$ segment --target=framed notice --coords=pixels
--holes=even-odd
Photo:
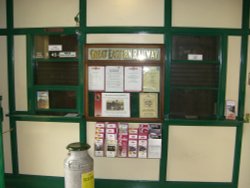
[[[95,97],[95,115],[101,117],[130,117],[130,94],[128,93],[97,93]]]
[[[37,91],[37,108],[40,109],[49,109],[49,92],[47,91]]]
[[[128,66],[130,67],[125,67],[125,82],[124,89],[125,91],[138,92],[142,90],[142,67],[134,66]]]
[[[104,70],[105,70],[104,66],[89,66],[88,69],[88,90],[91,91],[102,91],[104,90],[105,74]]]
[[[140,93],[139,98],[140,98],[139,105],[140,103],[139,109],[139,113],[141,118],[157,118],[158,116],[158,93]]]
[[[146,92],[160,92],[160,67],[158,66],[144,66],[143,69],[143,91]]]
[[[124,79],[123,81],[124,74],[123,76],[124,67],[122,66],[106,66],[106,74],[105,91],[108,92],[123,92],[123,88],[124,89],[123,85]]]

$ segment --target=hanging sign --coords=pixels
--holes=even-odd
[[[159,48],[89,48],[88,51],[88,60],[139,60],[143,61],[148,60],[159,61],[160,59],[161,49]]]

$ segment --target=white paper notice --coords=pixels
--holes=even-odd
[[[142,90],[142,67],[138,67],[132,66],[134,67],[125,67],[125,91],[134,91],[138,92]]]
[[[91,91],[103,91],[104,89],[104,66],[89,66],[88,69],[88,89]]]
[[[123,71],[123,66],[106,66],[106,85],[105,90],[108,92],[123,92],[123,76],[124,78]]]

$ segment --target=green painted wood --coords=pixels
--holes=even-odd
[[[3,123],[3,116],[2,101],[2,96],[0,96],[0,188],[4,188],[5,186],[4,170],[4,157],[3,142],[3,133],[2,135],[3,130],[2,125],[3,127],[2,121]]]
[[[95,188],[151,188],[234,188],[234,187],[232,183],[228,183],[206,182],[169,182],[147,181],[141,181],[115,180],[95,179]],[[6,188],[43,188],[48,187],[59,188],[63,188],[64,186],[64,178],[62,177],[35,176],[29,175],[17,175],[13,176],[8,174],[7,176],[6,174],[6,182],[7,184]]]

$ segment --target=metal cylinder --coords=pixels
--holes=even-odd
[[[68,157],[65,159],[64,164],[64,172],[65,176],[64,178],[65,188],[94,188],[94,179],[93,164],[93,160],[88,153],[88,149],[91,147],[87,144],[83,143],[76,142],[78,143],[72,143],[67,146],[68,151],[69,149]]]

